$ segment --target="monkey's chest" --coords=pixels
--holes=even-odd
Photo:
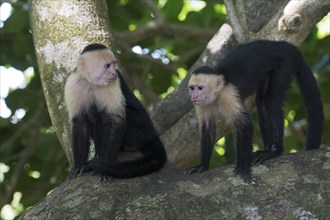
[[[93,99],[93,103],[100,109],[103,109],[110,113],[116,113],[125,111],[125,100],[120,89],[119,91],[115,88],[110,88],[106,87],[101,89],[93,90],[91,93],[91,99]]]

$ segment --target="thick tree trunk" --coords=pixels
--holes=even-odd
[[[64,102],[64,84],[70,72],[74,70],[78,56],[83,48],[91,42],[101,42],[110,47],[111,38],[108,19],[108,11],[104,0],[97,1],[91,0],[77,0],[35,1],[29,0],[30,14],[30,18],[40,75],[45,96],[51,118],[59,139],[70,163],[71,163],[70,138],[71,131],[68,119],[67,111]]]
[[[183,175],[181,170],[177,170],[172,167],[166,167],[160,172],[144,177],[125,180],[114,179],[109,182],[100,182],[100,177],[90,175],[86,175],[73,180],[65,182],[57,188],[45,199],[22,215],[20,219],[154,219],[297,219],[328,219],[330,212],[330,148],[319,150],[286,155],[253,168],[254,183],[249,185],[245,183],[239,178],[233,177],[233,166],[228,166],[193,175]]]

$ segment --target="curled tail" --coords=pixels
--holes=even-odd
[[[157,171],[162,168],[166,161],[166,152],[161,142],[157,137],[154,141],[150,142],[150,146],[148,146],[144,149],[141,150],[143,155],[142,157],[135,160],[119,162],[110,162],[100,158],[95,158],[90,161],[89,160],[89,164],[94,171],[101,174],[123,179],[126,178],[132,178],[140,176],[144,176]]]
[[[312,72],[307,64],[303,58],[302,58],[300,70],[301,71],[296,74],[298,83],[304,99],[305,104],[307,108],[308,118],[307,116],[308,124],[308,133],[306,143],[306,150],[316,149],[320,147],[324,121],[323,108],[320,92],[315,79]]]

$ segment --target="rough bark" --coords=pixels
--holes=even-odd
[[[100,42],[109,46],[111,38],[109,26],[108,15],[105,0],[96,1],[90,0],[77,0],[35,1],[29,0],[29,10],[31,24],[39,69],[43,88],[51,119],[61,144],[71,164],[70,137],[71,132],[66,108],[64,102],[64,84],[70,72],[73,71],[76,65],[77,56],[85,46],[92,42]]]
[[[99,177],[88,174],[73,180],[65,182],[38,204],[22,215],[20,219],[167,219],[328,219],[330,207],[330,148],[318,150],[285,155],[253,168],[254,183],[249,185],[245,183],[239,178],[233,177],[233,166],[228,166],[211,170],[200,174],[190,175],[183,175],[181,171],[169,166],[165,168],[160,172],[144,177],[125,180],[114,179],[109,182],[101,182]]]

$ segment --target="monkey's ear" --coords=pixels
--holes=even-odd
[[[85,61],[84,57],[80,56],[78,60],[78,66],[82,68],[86,67],[85,66]]]
[[[225,82],[224,77],[223,75],[218,75],[216,79],[216,89],[217,91],[221,91],[224,86]]]

